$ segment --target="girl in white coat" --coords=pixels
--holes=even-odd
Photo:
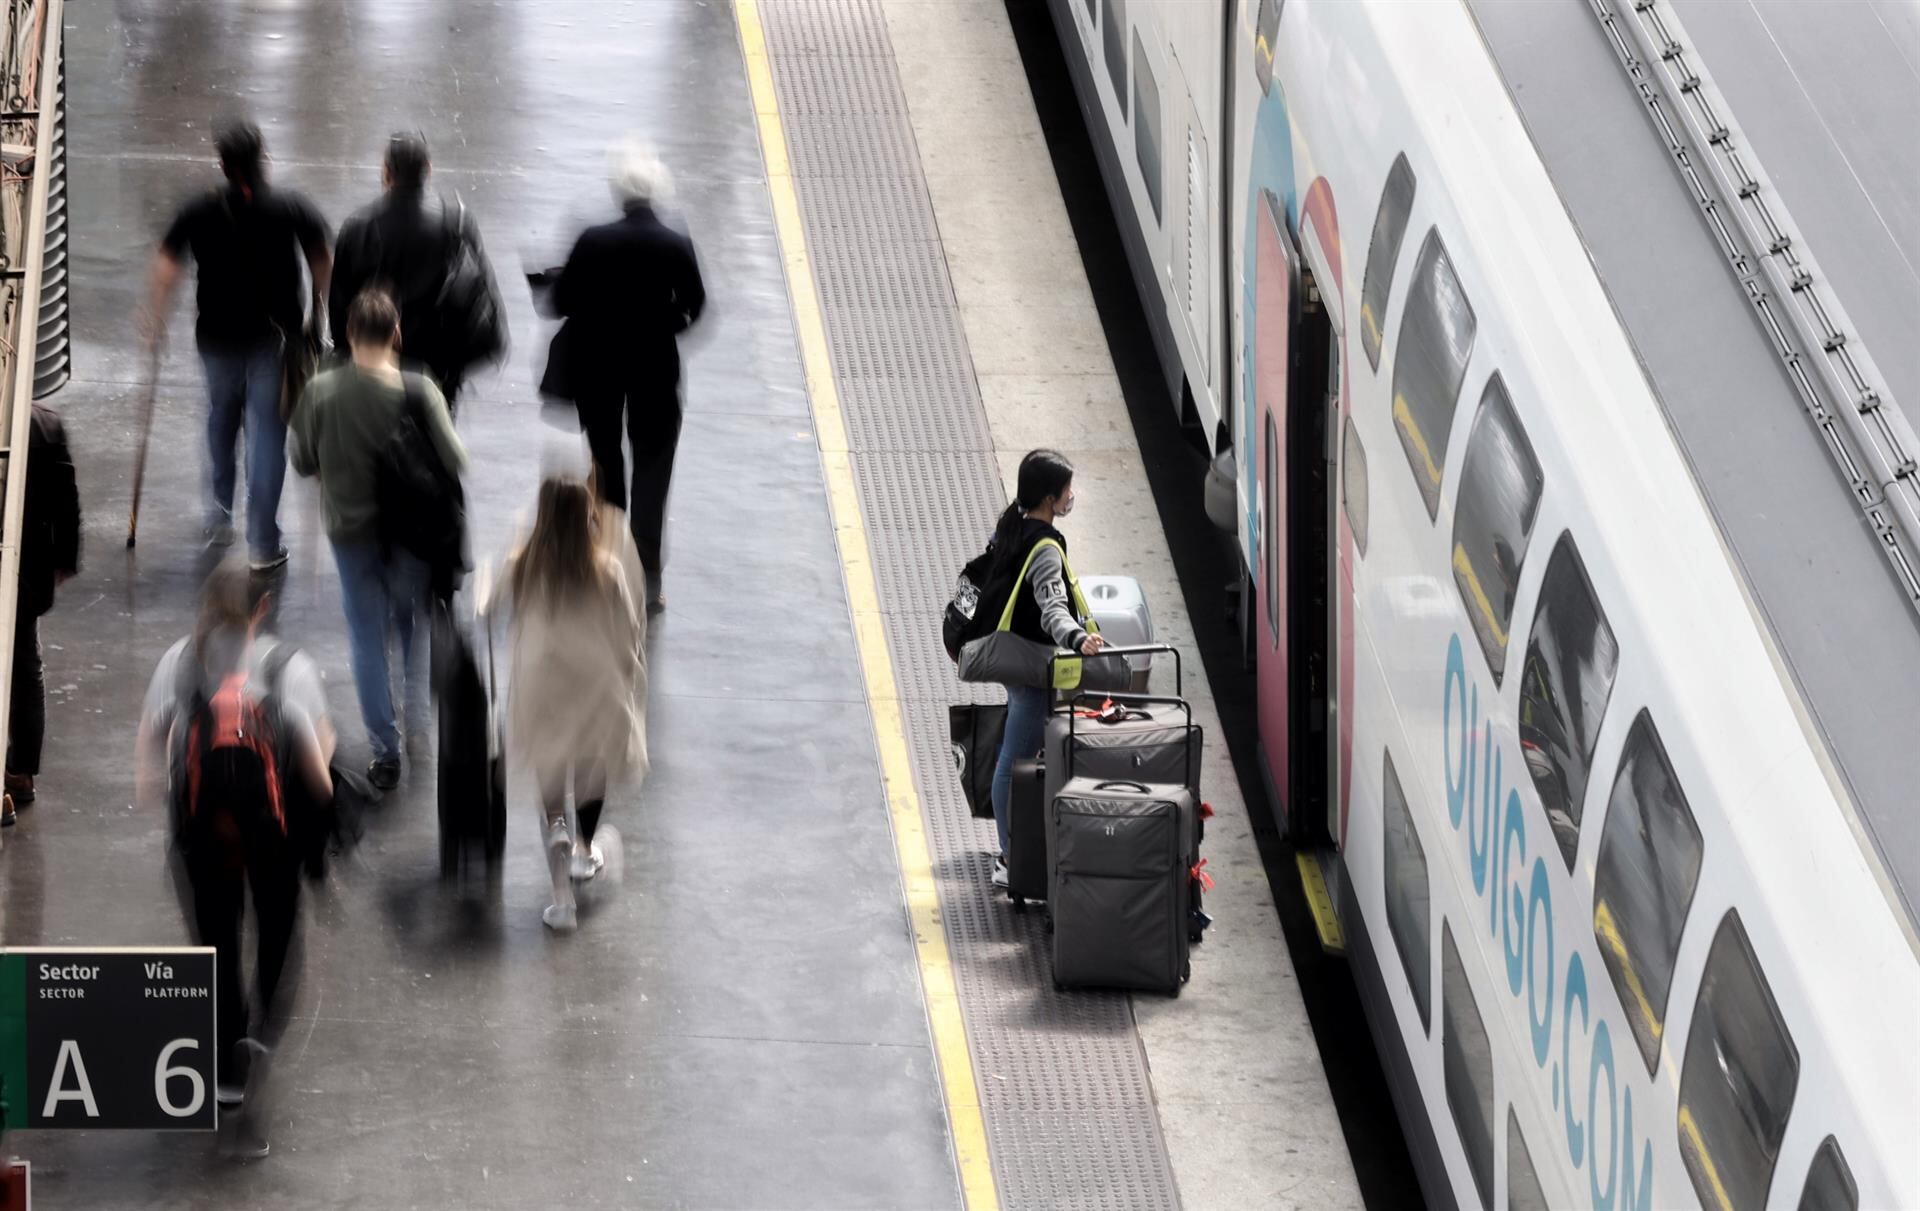
[[[509,715],[511,742],[516,757],[534,772],[544,806],[546,847],[553,884],[553,901],[542,918],[554,930],[569,931],[578,924],[572,878],[591,878],[604,860],[593,839],[609,785],[638,782],[647,773],[645,623],[615,544],[601,541],[602,518],[586,483],[556,475],[542,483],[532,532],[504,568],[503,585],[511,609]],[[571,777],[580,837],[569,835],[565,800]]]

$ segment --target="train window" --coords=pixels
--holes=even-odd
[[[1368,470],[1365,450],[1350,416],[1344,421],[1343,434],[1342,500],[1358,553],[1365,558],[1368,539]]]
[[[1425,853],[1389,752],[1384,758],[1384,862],[1388,925],[1417,1007],[1424,1032],[1430,1030],[1431,959],[1430,940],[1430,906],[1428,872]]]
[[[1520,1130],[1517,1116],[1510,1105],[1507,1123],[1507,1165],[1508,1211],[1550,1211],[1529,1151]]]
[[[1780,1144],[1796,1092],[1799,1054],[1758,965],[1737,910],[1729,910],[1722,919],[1709,953],[1689,1029],[1679,1090],[1678,1137],[1682,1158],[1703,1207],[1737,1211],[1762,1208],[1766,1203]]]
[[[1457,586],[1497,686],[1503,681],[1513,603],[1542,488],[1543,476],[1525,433],[1515,415],[1501,377],[1496,373],[1490,378],[1475,415],[1462,473],[1460,493],[1454,520],[1453,570]]]
[[[1494,1157],[1493,1121],[1494,1117],[1493,1071],[1490,1043],[1449,925],[1443,920],[1442,1044],[1445,1093],[1483,1208],[1491,1210]]]
[[[1122,125],[1126,124],[1128,100],[1126,52],[1126,0],[1103,0],[1102,28],[1104,60],[1112,86]]]
[[[1595,876],[1594,935],[1651,1077],[1657,1068],[1673,969],[1702,861],[1702,838],[1648,711],[1642,709],[1632,725],[1609,800]]]
[[[1161,222],[1163,210],[1162,152],[1162,121],[1160,97],[1150,61],[1144,51],[1143,44],[1136,30],[1133,37],[1134,81],[1134,124],[1136,159],[1156,223]]]
[[[1600,608],[1570,532],[1562,534],[1549,559],[1525,658],[1520,689],[1519,733],[1523,755],[1569,873],[1574,867],[1592,756],[1617,669],[1619,646]]]
[[[1416,264],[1400,332],[1393,377],[1393,414],[1402,444],[1431,520],[1436,518],[1451,423],[1478,323],[1435,228],[1429,229]]]
[[[1260,0],[1256,24],[1255,65],[1256,77],[1264,95],[1270,92],[1274,61],[1277,50],[1277,36],[1283,0]]]
[[[1415,192],[1416,179],[1403,153],[1395,158],[1390,169],[1373,228],[1363,282],[1360,322],[1362,342],[1372,368],[1378,372],[1385,316],[1390,297],[1391,284]]]
[[[1856,1211],[1858,1204],[1857,1187],[1835,1137],[1829,1134],[1820,1146],[1810,1167],[1807,1180],[1798,1204],[1798,1211]]]

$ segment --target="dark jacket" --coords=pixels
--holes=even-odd
[[[464,368],[456,364],[455,352],[444,347],[436,304],[455,248],[454,206],[423,191],[390,192],[350,216],[342,226],[335,247],[329,299],[329,324],[334,347],[344,352],[348,347],[346,332],[348,311],[356,297],[367,287],[378,285],[390,291],[401,314],[402,358],[425,366],[450,396]]]
[[[1009,593],[1015,594],[1010,631],[1039,644],[1076,649],[1086,636],[1065,583],[1066,539],[1057,528],[1031,517],[1022,519],[1015,539],[1003,550],[996,549],[989,574],[989,589],[983,595],[981,609],[987,631],[997,626]],[[1036,559],[1029,566],[1028,557],[1041,542],[1049,539],[1058,544],[1060,554],[1051,559]],[[1024,568],[1027,576],[1014,582]]]
[[[20,618],[43,616],[54,605],[56,578],[78,573],[81,553],[81,516],[75,471],[62,422],[53,411],[35,404],[32,410],[26,480],[18,604]]]
[[[662,223],[648,205],[632,205],[620,220],[588,228],[578,239],[554,288],[554,307],[567,321],[568,373],[576,392],[596,393],[612,389],[666,390],[678,386],[680,370],[677,336],[698,321],[705,305],[705,292],[691,239]]]

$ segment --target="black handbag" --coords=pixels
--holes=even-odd
[[[1005,731],[1007,708],[1004,703],[991,704],[956,704],[949,707],[950,737],[955,764],[971,814],[977,818],[990,818],[993,814],[991,795],[993,779]]]
[[[376,481],[380,535],[385,545],[405,550],[426,563],[438,582],[469,569],[466,554],[466,523],[463,486],[457,476],[445,466],[431,437],[418,375],[403,375],[404,400],[397,423],[379,452]]]

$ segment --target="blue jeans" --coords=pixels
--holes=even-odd
[[[392,691],[388,647],[388,624],[398,635],[409,726],[424,727],[430,716],[427,678],[425,668],[429,574],[425,565],[406,551],[383,552],[379,542],[347,542],[335,540],[332,545],[340,576],[353,675],[372,754],[376,760],[400,757],[401,744]],[[420,622],[421,641],[415,644],[416,620]]]
[[[1047,690],[1031,686],[1007,685],[1008,709],[1003,740],[990,789],[1001,855],[1008,853],[1013,766],[1015,760],[1037,756],[1044,743],[1046,721],[1050,704],[1050,696]]]
[[[243,351],[201,350],[210,400],[207,434],[211,501],[208,526],[231,525],[236,489],[235,443],[243,427],[246,433],[246,474],[248,489],[246,536],[251,553],[257,558],[273,557],[281,546],[277,512],[285,476],[287,431],[278,413],[282,386],[281,352],[276,339]]]

